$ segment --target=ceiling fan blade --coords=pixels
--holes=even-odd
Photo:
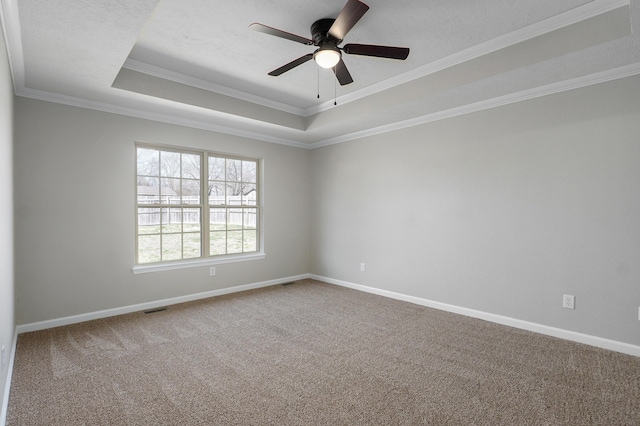
[[[250,29],[267,34],[289,40],[307,45],[313,45],[313,40],[274,28],[258,23],[252,23],[249,27]]]
[[[338,40],[343,40],[346,35],[368,10],[369,6],[358,0],[348,0],[348,1],[332,25],[328,32],[333,37]]]
[[[342,49],[345,53],[349,54],[369,56],[384,58],[404,60],[408,57],[410,49],[403,47],[384,46],[376,45],[354,44],[347,44]]]
[[[342,59],[340,60],[333,69],[334,72],[339,83],[343,86],[349,84],[353,82],[353,80],[347,68]]]
[[[304,63],[312,59],[314,54],[310,53],[303,56],[287,64],[268,73],[268,75],[274,76],[278,76]]]

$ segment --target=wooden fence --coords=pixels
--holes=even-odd
[[[175,224],[200,224],[200,208],[178,207],[144,207],[140,206],[138,209],[138,226],[153,226]],[[222,225],[224,224],[251,228],[255,228],[257,223],[257,210],[254,208],[245,208],[240,205],[240,197],[233,197],[237,200],[230,199],[231,204],[237,203],[239,207],[224,207],[218,208],[214,205],[209,206],[215,211],[210,212],[210,223]],[[176,204],[180,202],[179,197],[175,203],[172,199],[165,200],[166,204]],[[190,200],[183,199],[183,202],[187,202]],[[197,202],[197,198],[191,201]],[[149,202],[155,202],[150,199]],[[218,201],[222,202],[224,199]]]

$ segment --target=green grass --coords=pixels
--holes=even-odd
[[[201,247],[199,224],[171,224],[167,225],[147,225],[139,227],[138,246],[138,260],[139,264],[197,258],[201,257],[200,247]],[[211,256],[257,251],[256,237],[258,232],[254,229],[243,229],[238,225],[229,225],[226,230],[224,225],[216,225],[212,224],[211,227],[209,248]],[[180,233],[181,227],[184,232]]]

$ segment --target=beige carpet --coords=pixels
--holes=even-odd
[[[8,425],[451,425],[533,425],[640,424],[640,358],[620,354],[310,280],[286,286],[278,286],[169,307],[167,311],[150,314],[139,313],[19,335],[8,412]]]

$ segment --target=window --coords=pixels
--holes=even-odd
[[[136,149],[137,153],[136,172],[137,185],[136,196],[136,265],[142,265],[210,258],[225,258],[258,252],[260,245],[259,164],[259,160],[227,156],[205,151],[194,151],[137,144]]]

